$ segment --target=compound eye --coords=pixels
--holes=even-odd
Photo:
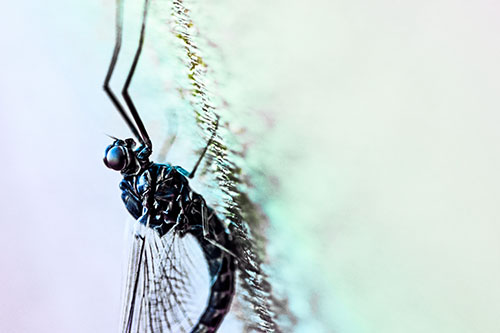
[[[104,160],[105,165],[109,168],[119,171],[123,170],[127,165],[127,154],[124,147],[119,146],[114,146],[107,151]]]

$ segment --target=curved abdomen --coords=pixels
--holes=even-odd
[[[209,267],[209,272],[211,279],[211,289],[207,305],[196,326],[192,329],[191,333],[204,333],[215,332],[221,324],[225,316],[230,310],[231,303],[235,293],[235,271],[236,269],[235,258],[230,254],[206,239],[201,232],[196,234],[202,248]],[[231,248],[227,236],[223,230],[221,234],[214,234],[215,229],[216,230],[223,226],[214,213],[209,220],[210,232],[207,237],[213,240],[217,239],[217,244],[226,248]]]

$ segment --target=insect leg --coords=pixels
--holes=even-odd
[[[204,239],[221,250],[227,253],[235,258],[237,258],[236,254],[235,254],[231,251],[225,247],[221,245],[215,241],[211,239],[208,237],[204,237]]]
[[[124,108],[118,100],[109,85],[113,72],[115,68],[118,57],[121,47],[122,38],[123,16],[123,0],[117,0],[116,12],[115,16],[116,24],[116,31],[115,44],[110,64],[104,81],[103,88],[106,93],[111,100],[114,105],[131,130],[134,135],[139,141],[140,143],[144,143],[136,127],[130,118],[127,114]]]
[[[209,227],[209,220],[211,220],[215,213],[213,211],[210,216],[207,216],[207,210],[204,201],[202,201],[201,215],[202,217],[202,232],[204,239],[221,250],[227,253],[235,258],[237,258],[237,256],[231,251],[222,245],[217,242],[217,241],[210,238]],[[216,222],[220,223],[219,221]]]
[[[219,122],[219,116],[217,116],[215,124],[215,127],[210,138],[207,143],[203,151],[195,165],[188,177],[191,179],[192,178],[193,178],[198,167],[206,153],[216,134],[218,128]]]
[[[132,293],[130,301],[130,307],[128,315],[126,319],[126,326],[124,331],[128,333],[132,331],[132,327],[134,315],[134,310],[135,306],[138,287],[143,258],[144,256],[145,245],[146,241],[144,237],[137,235],[135,236],[137,241],[142,241],[139,252],[138,257],[138,262],[135,268]]]
[[[122,90],[122,95],[126,103],[129,108],[132,115],[138,126],[140,132],[142,136],[144,142],[152,151],[152,144],[148,134],[129,93],[128,90],[140,57],[144,41],[146,21],[148,10],[149,4],[149,0],[145,0],[141,28],[139,43],[133,62]]]

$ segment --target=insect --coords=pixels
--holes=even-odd
[[[144,41],[149,0],[145,0],[138,47],[122,91],[122,96],[132,117],[129,116],[109,85],[121,49],[123,20],[123,1],[118,0],[116,10],[116,39],[112,57],[104,83],[104,90],[129,127],[136,139],[129,138],[124,140],[117,139],[105,149],[104,163],[109,168],[121,172],[123,179],[120,184],[124,205],[136,221],[125,301],[123,332],[215,332],[228,312],[235,292],[235,281],[236,261],[234,253],[234,244],[224,224],[217,216],[212,208],[208,207],[203,197],[190,188],[188,179],[193,178],[215,135],[215,130],[192,170],[188,172],[183,167],[156,163],[150,160],[153,149],[151,140],[129,93],[129,88],[140,57]],[[210,286],[208,299],[202,313],[197,317],[189,313],[189,299],[195,296],[190,292],[196,274],[185,268],[197,265],[183,254],[196,253],[196,247],[207,263]],[[184,267],[177,267],[174,261],[174,252],[184,260]]]

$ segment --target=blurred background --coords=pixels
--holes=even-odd
[[[256,186],[250,193],[269,218],[267,259],[277,288],[289,298],[290,307],[297,318],[296,332],[368,333],[373,332],[500,332],[500,256],[499,97],[500,78],[499,4],[493,1],[361,1],[315,0],[306,2],[272,1],[185,0],[193,5],[193,18],[214,49],[206,51],[216,71],[217,92],[231,106],[230,121],[247,153],[244,161]],[[73,1],[53,0],[44,2],[30,0],[0,3],[1,74],[0,79],[0,136],[4,145],[0,168],[3,186],[0,195],[2,238],[0,245],[0,332],[115,332],[119,323],[124,220],[128,219],[118,190],[119,176],[102,165],[102,154],[110,140],[105,133],[123,137],[130,135],[101,88],[112,49],[114,34],[114,2],[105,0]],[[157,73],[156,77],[138,77],[137,94],[149,104],[143,93],[163,79],[166,94],[175,80]],[[193,151],[179,151],[171,156],[175,163],[186,165],[195,159]],[[157,3],[169,13],[168,2]],[[154,127],[154,115],[146,119]]]

